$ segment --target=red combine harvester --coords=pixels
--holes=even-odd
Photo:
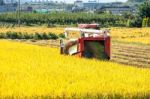
[[[78,28],[65,28],[65,37],[69,39],[68,41],[64,41],[62,40],[60,41],[61,49],[61,54],[72,55],[76,55],[80,57],[93,58],[105,60],[106,59],[110,60],[110,39],[109,30],[98,30],[99,26],[98,24],[80,24],[79,23]],[[70,33],[73,32],[73,34],[78,33],[80,36],[78,38],[70,39],[68,38]]]

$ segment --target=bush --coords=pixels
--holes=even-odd
[[[148,20],[148,27],[150,27],[150,17]]]
[[[6,34],[6,38],[14,39],[18,39],[16,38],[18,37],[16,32],[7,32]]]
[[[143,18],[142,25],[142,27],[148,27],[149,25],[148,26],[149,22],[149,18]]]
[[[56,34],[52,33],[48,33],[49,39],[54,39],[55,40],[59,38]]]
[[[2,39],[6,38],[6,34],[4,33],[0,33],[0,39]]]
[[[65,34],[63,33],[62,33],[58,35],[60,38],[65,38]]]
[[[43,33],[42,35],[44,40],[45,38],[47,40],[51,38],[47,35],[49,34]]]
[[[47,33],[49,34],[44,33],[40,33],[30,34],[26,33],[14,32],[9,32],[11,31],[4,33],[0,33],[0,39],[29,39],[42,40],[54,39],[55,40],[59,38],[59,36],[55,35],[57,34],[51,33]]]
[[[22,36],[23,36],[22,39],[32,39],[33,38],[33,34],[23,33]]]
[[[125,26],[129,27],[133,27],[131,25],[131,19],[128,19],[127,21],[127,25]]]
[[[41,39],[39,40],[43,39],[43,37],[42,33],[36,33],[33,35],[33,39],[37,39],[35,40]]]

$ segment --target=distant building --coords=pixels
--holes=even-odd
[[[87,2],[92,3],[97,3],[97,1],[95,0],[90,0]]]
[[[32,12],[33,10],[34,9],[30,6],[28,6],[27,9],[28,12]]]
[[[89,1],[85,3],[81,0],[77,0],[74,2],[74,6],[73,9],[76,10],[81,10],[82,11],[84,9],[88,11],[88,10],[92,10],[97,9],[98,6],[100,6],[100,2],[99,4],[96,0],[89,0]]]
[[[112,13],[113,14],[121,14],[125,12],[135,13],[135,9],[129,6],[124,6],[124,3],[123,2],[119,2],[105,3],[100,3],[96,1],[98,0],[89,0],[88,2],[84,3],[82,2],[84,1],[78,0],[74,2],[74,5],[72,9],[74,12],[86,11],[90,12],[93,11],[108,12]]]
[[[82,0],[78,0],[74,2],[74,6],[81,8],[85,7],[84,6],[84,5]]]
[[[135,13],[135,9],[129,6],[104,6],[99,10],[109,12],[113,14],[121,14],[125,12]]]
[[[16,11],[17,7],[17,1],[15,0],[0,0],[0,13],[5,12],[11,12]]]
[[[87,10],[95,10],[101,8],[104,4],[105,6],[105,3],[101,3],[93,2],[86,2],[88,3],[84,3],[84,8]]]
[[[92,10],[96,9],[99,4],[100,3],[96,2],[96,0],[89,0],[88,2],[84,3],[84,8],[88,10]]]
[[[17,2],[16,0],[3,0],[3,3],[6,4],[13,4]]]
[[[124,4],[121,2],[113,2],[108,4],[111,6],[122,6]]]
[[[3,5],[4,4],[3,0],[0,0],[0,5]]]
[[[101,7],[106,6],[118,6],[116,7],[121,6],[122,6],[123,3],[122,2],[118,2],[106,3],[100,3],[95,0],[90,0],[89,2],[85,3],[84,4],[84,8],[86,8],[88,10],[100,9]]]

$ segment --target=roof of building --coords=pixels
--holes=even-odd
[[[111,8],[132,8],[129,6],[102,6],[101,10],[102,9]]]

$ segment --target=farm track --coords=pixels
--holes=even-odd
[[[133,44],[123,43],[113,42],[111,48],[112,49],[111,52],[112,53],[111,56],[111,61],[112,61],[128,65],[131,65],[141,67],[145,67],[149,68],[150,66],[150,45],[139,45]],[[59,39],[58,41],[52,40],[54,41],[47,41],[41,40],[43,41],[22,41],[30,44],[31,44],[43,46],[57,47],[57,49],[60,45],[59,44]]]
[[[150,67],[150,46],[146,45],[139,45],[133,44],[119,43],[113,42],[112,45],[112,53],[111,60],[117,62],[125,64],[138,66],[143,67]]]

